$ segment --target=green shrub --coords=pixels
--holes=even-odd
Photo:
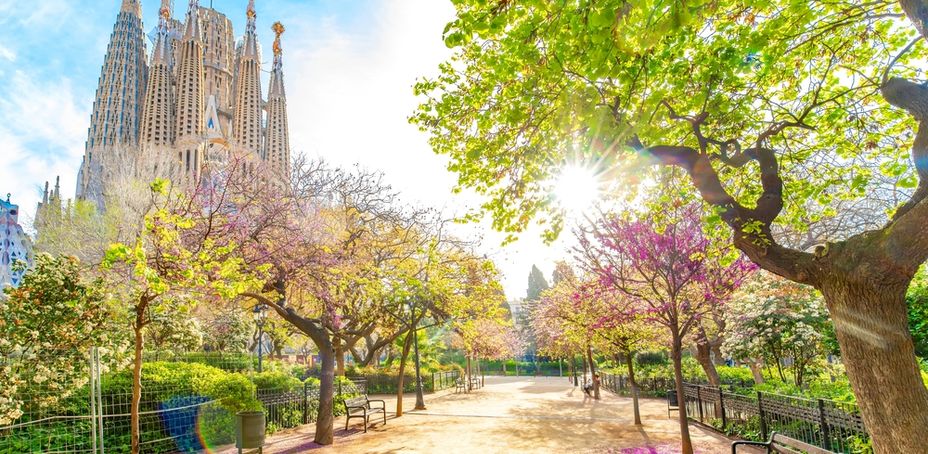
[[[290,391],[296,390],[301,388],[304,384],[299,379],[288,373],[276,371],[264,371],[266,372],[248,374],[248,377],[255,385],[258,390],[266,389]]]
[[[639,366],[659,365],[663,365],[670,364],[669,358],[665,352],[641,352],[636,355],[635,360]]]
[[[718,366],[716,368],[722,382],[738,382],[753,383],[753,374],[749,368],[741,366]]]

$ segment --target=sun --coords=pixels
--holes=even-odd
[[[567,165],[561,169],[555,180],[553,191],[558,206],[570,214],[582,214],[591,209],[600,198],[602,191],[600,177],[594,169],[578,165]]]

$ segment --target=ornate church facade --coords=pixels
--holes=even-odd
[[[194,182],[209,165],[235,159],[280,175],[289,174],[290,152],[286,98],[283,75],[281,38],[284,28],[278,21],[272,28],[275,34],[269,89],[265,99],[261,83],[261,47],[258,41],[254,0],[250,0],[246,9],[247,25],[243,36],[236,41],[231,19],[218,11],[200,6],[198,0],[189,0],[183,21],[173,18],[172,0],[162,0],[157,27],[146,36],[144,32],[140,0],[123,0],[107,49],[96,94],[83,158],[77,180],[77,197],[102,204],[107,192],[107,183],[115,173],[145,167],[160,175]],[[146,38],[153,44],[151,54],[147,52]]]

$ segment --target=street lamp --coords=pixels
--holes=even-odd
[[[253,310],[253,316],[259,331],[257,346],[258,352],[258,373],[262,372],[263,329],[267,319],[267,306],[263,304],[255,306]]]

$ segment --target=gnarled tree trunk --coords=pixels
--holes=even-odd
[[[823,282],[822,291],[834,322],[843,360],[868,431],[876,442],[875,451],[879,453],[927,452],[924,437],[916,435],[928,433],[928,390],[924,385],[914,353],[914,347],[908,327],[904,296],[909,283],[879,286],[877,281],[857,282],[834,278]]]

